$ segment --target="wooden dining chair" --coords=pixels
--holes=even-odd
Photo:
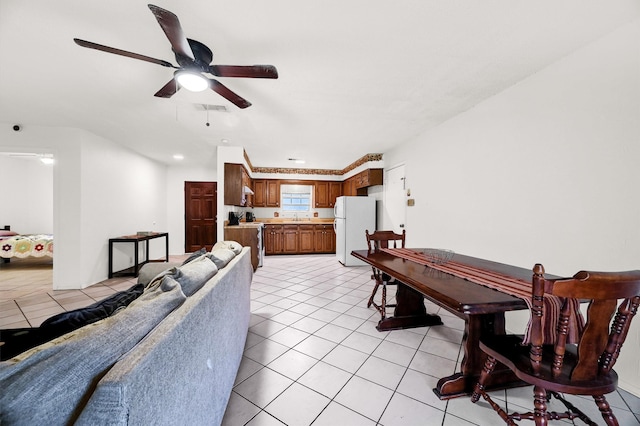
[[[372,304],[381,315],[383,321],[386,317],[386,307],[396,307],[396,304],[386,304],[387,296],[386,289],[387,285],[396,285],[395,279],[384,273],[372,266],[372,278],[376,283],[367,304],[368,309]],[[382,248],[398,248],[398,243],[400,243],[401,249],[405,247],[406,230],[402,230],[402,234],[398,234],[392,231],[375,231],[371,235],[367,229],[365,232],[368,246],[368,253],[378,252]],[[382,287],[381,292],[381,304],[375,303],[374,299],[379,287]]]
[[[564,398],[561,394],[582,395],[591,395],[607,425],[619,425],[604,395],[616,390],[618,377],[613,368],[640,302],[640,271],[618,272],[598,272],[580,271],[571,278],[545,279],[542,264],[534,266],[530,331],[530,344],[523,344],[522,336],[504,335],[481,339],[480,348],[488,357],[472,397],[472,402],[477,402],[482,395],[508,425],[515,425],[514,421],[523,419],[534,420],[536,425],[547,425],[550,420],[579,418],[588,424],[596,424],[585,414]],[[485,384],[497,362],[502,363],[515,373],[518,378],[533,385],[533,411],[524,413],[507,413],[493,401],[485,391]],[[554,342],[544,342],[543,316],[548,314],[550,304],[542,302],[549,295],[559,296],[560,308]],[[588,305],[586,324],[574,343],[569,342],[569,324],[571,317],[571,307],[576,299]],[[560,413],[546,410],[551,396],[562,402],[568,411]]]

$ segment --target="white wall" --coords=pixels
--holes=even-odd
[[[0,226],[11,225],[13,230],[21,233],[40,234],[53,234],[53,166],[44,164],[36,158],[11,157],[0,155],[0,181],[2,185],[0,200]]]
[[[166,166],[134,153],[109,141],[87,133],[84,137],[81,150],[81,234],[87,261],[82,263],[83,273],[91,283],[102,281],[107,277],[108,265],[108,238],[133,234],[139,231],[165,231],[168,227],[166,206],[167,202],[167,188]],[[133,264],[133,244],[119,244],[114,245],[114,270],[123,269]],[[149,259],[165,257],[165,239],[155,239],[150,241]],[[140,257],[145,252],[140,248]]]
[[[83,288],[108,278],[108,238],[130,234],[140,230],[167,229],[166,200],[166,167],[83,130],[66,128],[31,126],[25,122],[21,132],[13,132],[11,123],[0,123],[0,151],[15,152],[46,152],[55,154],[56,162],[53,171],[53,230],[55,242],[53,281],[54,289]],[[163,251],[162,247],[158,251],[152,249],[152,257]],[[6,185],[19,184],[7,181]]]
[[[407,246],[446,247],[462,253],[529,268],[539,261],[548,272],[557,275],[572,275],[580,270],[619,270],[640,269],[640,198],[637,193],[640,182],[640,57],[640,21],[636,21],[580,50],[428,133],[385,154],[385,164],[405,164],[407,185],[416,201],[415,207],[407,207]],[[639,339],[640,319],[636,319],[616,367],[620,375],[620,386],[640,396]],[[526,313],[508,316],[508,329],[521,332],[526,322]]]

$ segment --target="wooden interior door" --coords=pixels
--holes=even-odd
[[[198,250],[204,246],[209,251],[217,240],[217,225],[216,221],[217,211],[217,182],[193,182],[185,181],[185,253],[191,253]]]

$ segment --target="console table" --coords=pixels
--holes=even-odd
[[[155,232],[143,235],[131,235],[114,238],[109,238],[109,271],[108,278],[112,278],[116,276],[133,276],[137,277],[141,266],[149,262],[169,262],[169,240],[168,233],[157,233]],[[113,271],[113,247],[114,243],[134,243],[134,265],[126,269],[119,271]],[[149,260],[149,240],[165,237],[165,258],[157,260]],[[145,242],[145,259],[142,261],[139,260],[139,245],[141,242]]]

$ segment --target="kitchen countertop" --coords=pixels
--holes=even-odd
[[[333,224],[334,220],[333,218],[306,218],[297,220],[290,218],[258,218],[252,222],[240,221],[238,225],[228,225],[228,222],[225,222],[225,227],[230,227],[235,228],[236,226],[245,227],[258,227],[263,225],[261,224],[279,225],[292,224],[296,225],[313,224]]]
[[[271,225],[288,224],[302,225],[307,224],[333,224],[334,220],[333,218],[305,218],[296,220],[291,218],[259,218],[255,221]]]

